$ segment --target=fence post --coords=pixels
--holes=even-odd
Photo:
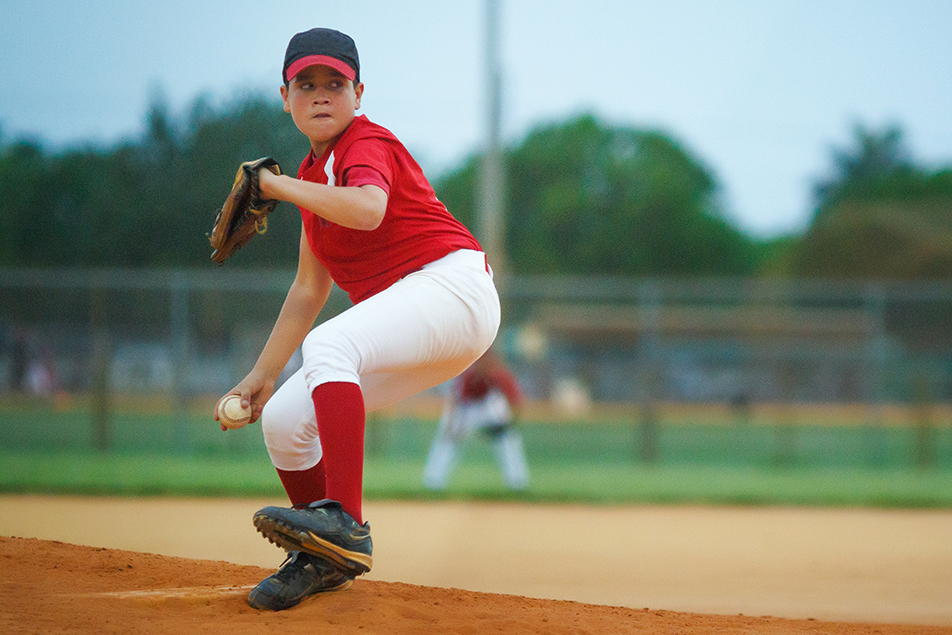
[[[774,462],[778,467],[792,467],[796,464],[797,448],[797,429],[794,414],[794,407],[796,376],[793,359],[780,360],[778,375],[781,392],[781,401],[779,413],[779,419],[776,425],[776,442]]]
[[[660,353],[660,324],[661,298],[657,283],[653,281],[646,281],[639,288],[639,310],[641,360],[640,377],[641,384],[640,389],[641,398],[639,434],[640,458],[646,464],[656,463],[658,457],[658,429],[656,393],[660,385],[658,368]]]
[[[885,459],[886,449],[884,422],[885,397],[883,393],[887,352],[886,311],[886,292],[882,285],[875,283],[870,283],[867,288],[867,295],[865,303],[866,311],[871,315],[874,326],[867,345],[867,354],[868,362],[866,366],[867,404],[869,404],[870,414],[867,426],[867,450],[871,463],[874,467],[882,464]]]
[[[180,413],[175,419],[177,429],[176,442],[179,452],[187,452],[191,445],[185,406],[188,402],[189,342],[189,302],[190,282],[185,271],[174,271],[170,278],[170,321],[171,341],[174,361],[173,410]]]
[[[106,294],[107,290],[105,285],[98,285],[91,281],[90,296],[90,324],[92,333],[91,370],[91,421],[93,429],[92,442],[94,449],[103,453],[108,452],[112,444],[112,429],[110,396],[111,384],[112,345],[109,333]]]
[[[918,468],[924,470],[931,468],[934,463],[935,452],[933,415],[932,410],[933,400],[931,394],[929,377],[927,369],[921,368],[914,372],[912,382],[912,410],[913,422],[916,432],[916,463]]]

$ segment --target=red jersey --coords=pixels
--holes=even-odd
[[[499,366],[489,369],[479,369],[475,365],[470,367],[459,376],[458,391],[459,399],[463,402],[475,401],[483,398],[493,389],[498,389],[504,394],[511,405],[515,407],[522,403],[522,395],[515,377],[504,366]]]
[[[326,267],[335,283],[357,303],[385,289],[406,275],[454,251],[462,249],[481,250],[481,246],[464,225],[454,218],[437,198],[422,170],[399,140],[390,131],[361,116],[356,117],[337,142],[319,158],[310,152],[297,172],[300,179],[323,184],[347,186],[377,185],[389,193],[386,212],[380,227],[369,231],[346,228],[327,221],[304,208],[300,208],[308,242],[315,256]]]

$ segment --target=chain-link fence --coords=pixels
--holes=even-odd
[[[952,423],[952,283],[868,283],[744,280],[650,280],[508,276],[502,289],[504,319],[497,346],[514,368],[529,399],[528,417],[543,422],[634,422],[640,458],[650,460],[657,451],[658,435],[671,425],[724,426],[749,439],[765,426],[858,426],[872,431],[898,427],[910,433],[919,463],[936,460]],[[104,421],[121,400],[187,403],[217,398],[236,383],[253,364],[272,327],[293,277],[293,271],[242,271],[223,268],[206,271],[38,270],[0,269],[0,399],[86,399],[94,420]],[[321,320],[345,310],[350,302],[335,288]],[[424,415],[434,417],[435,392]]]

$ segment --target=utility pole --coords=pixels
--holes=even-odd
[[[505,256],[505,178],[501,137],[501,101],[502,75],[500,53],[500,10],[501,0],[485,0],[486,38],[485,42],[487,126],[487,141],[481,169],[478,201],[479,237],[494,272],[497,288],[502,287],[507,267]]]

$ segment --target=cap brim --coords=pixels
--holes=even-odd
[[[307,67],[317,65],[322,65],[330,67],[339,72],[348,79],[353,81],[356,75],[354,69],[344,62],[333,57],[322,55],[309,55],[294,61],[288,68],[286,72],[288,82],[295,77],[300,71]]]

